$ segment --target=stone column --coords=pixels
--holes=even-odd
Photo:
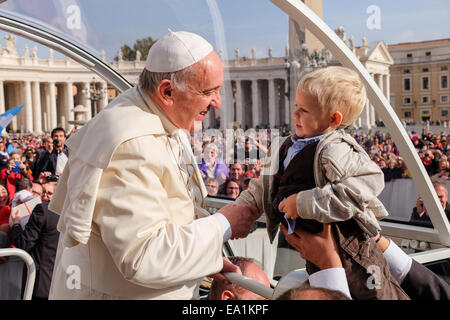
[[[73,125],[68,122],[74,120],[74,106],[72,82],[67,82],[65,83],[64,84],[64,100],[63,113],[65,116],[65,127],[66,131],[70,131],[72,129]]]
[[[268,105],[269,113],[269,124],[271,128],[275,126],[276,124],[276,116],[275,112],[277,112],[277,109],[275,103],[276,98],[275,93],[275,83],[274,79],[270,79],[268,80],[269,90],[269,97],[268,95],[269,101]]]
[[[236,93],[235,97],[236,101],[236,120],[243,128],[243,116],[242,111],[243,113],[243,107],[242,103],[243,99],[242,94],[243,94],[242,89],[242,84],[240,80],[236,80]]]
[[[4,88],[4,84],[3,80],[0,80],[0,114],[3,114],[5,111],[5,101]]]
[[[31,83],[30,81],[26,81],[24,82],[25,96],[25,104],[24,108],[25,114],[25,132],[33,132],[33,121],[32,102]]]
[[[233,94],[231,80],[229,80],[225,79],[223,85],[221,89],[221,99],[222,105],[220,109],[219,108],[220,120],[220,128],[223,129],[227,129],[229,124],[231,120],[229,119],[233,119]]]
[[[108,104],[108,100],[107,83],[105,82],[101,82],[100,86],[101,90],[102,97],[103,97],[100,102],[100,110],[97,111],[99,111],[103,110]]]
[[[255,128],[259,123],[260,125],[259,105],[259,99],[258,84],[258,80],[252,80],[252,114],[253,112],[252,118],[253,122],[252,127]]]
[[[377,83],[382,93],[385,95],[385,91],[384,86],[383,76],[382,74],[378,74],[377,81]],[[379,118],[377,114],[375,112],[376,118],[375,120],[379,120]]]
[[[285,102],[285,118],[284,122],[289,126],[291,119],[293,110],[292,112],[290,109],[289,96],[287,95],[284,96]],[[287,86],[287,83],[286,84]]]
[[[391,75],[387,74],[383,76],[384,80],[384,88],[385,92],[384,92],[387,99],[390,103],[390,76]]]
[[[14,102],[12,106],[13,107],[15,107],[24,104],[24,100],[22,88],[22,84],[21,82],[17,82],[13,84],[14,90]],[[23,131],[25,126],[24,125],[24,117],[25,111],[23,107],[22,109],[18,114],[17,116],[13,118],[12,123],[13,130],[15,131],[20,130],[18,131]]]
[[[371,103],[369,109],[370,110],[369,115],[370,126],[374,126],[375,124],[375,110],[373,105]],[[376,78],[374,74],[372,73],[371,75],[374,80],[376,81]]]
[[[92,112],[90,96],[90,83],[86,82],[83,83],[83,84],[82,93],[82,98],[83,104],[87,110],[86,115],[86,121],[88,121],[93,117]],[[86,93],[83,92],[84,91],[86,91]]]
[[[361,121],[361,125],[366,129],[370,129],[372,126],[371,121],[371,117],[370,113],[371,109],[371,105],[369,101],[368,99],[360,116]]]
[[[42,119],[41,115],[42,113],[41,106],[40,87],[40,83],[36,81],[32,83],[32,89],[33,119],[33,123],[34,131],[39,135],[42,131]]]
[[[49,121],[50,126],[49,131],[57,127],[57,113],[56,92],[56,87],[54,82],[51,82],[47,84],[49,89],[48,92],[50,102],[49,107],[50,123]]]

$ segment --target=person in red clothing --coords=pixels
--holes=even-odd
[[[16,179],[24,178],[24,177],[28,178],[32,181],[32,178],[30,174],[26,172],[26,166],[22,163],[21,158],[21,153],[16,151],[15,151],[10,154],[9,166],[0,171],[0,181],[6,184],[6,187],[9,193],[9,198],[10,202],[13,198],[15,193],[15,185]]]
[[[11,211],[9,203],[9,197],[7,189],[3,184],[0,184],[0,248],[9,247],[9,240],[8,233],[10,229],[9,222],[10,213]],[[0,258],[0,263],[1,263],[7,260]]]
[[[10,203],[8,191],[4,184],[0,184],[0,226],[3,224],[9,224],[10,207]]]

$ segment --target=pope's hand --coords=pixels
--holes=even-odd
[[[250,231],[251,226],[255,223],[256,220],[260,215],[259,211],[256,207],[248,205],[242,205],[230,204],[225,206],[218,210],[218,212],[224,215],[227,219],[230,224],[232,233],[231,239],[237,239],[246,237]]]
[[[237,266],[230,262],[228,258],[224,257],[223,258],[223,267],[219,274],[217,273],[211,276],[217,281],[222,282],[228,284],[231,282],[222,274],[225,273],[234,272],[242,275],[241,269]]]

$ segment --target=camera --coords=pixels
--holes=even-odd
[[[15,166],[16,167],[12,168],[12,172],[19,173],[21,170],[19,166],[21,163],[20,161],[15,161],[14,164],[15,162]]]
[[[53,174],[49,176],[48,175],[47,180],[49,182],[57,182],[59,179],[60,178],[56,175]]]
[[[59,144],[59,140],[58,139],[54,139],[53,142],[53,144],[57,146]]]

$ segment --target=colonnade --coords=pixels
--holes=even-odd
[[[286,93],[287,89],[287,83],[285,79],[276,78],[260,79],[250,79],[241,79],[225,80],[222,100],[224,101],[220,113],[226,127],[230,122],[238,122],[242,128],[253,128],[265,126],[276,127],[290,123],[290,115],[289,100]]]
[[[367,99],[366,105],[359,119],[357,119],[356,124],[359,127],[371,128],[371,127],[375,126],[376,122],[380,120],[376,114],[374,106]],[[377,84],[380,89],[388,100],[390,100],[390,74],[370,73],[370,74]]]
[[[56,127],[62,127],[68,131],[75,120],[89,120],[107,105],[108,101],[107,88],[107,82],[62,82],[50,81],[46,82],[38,81],[10,81],[0,79],[0,114],[12,108],[23,104],[25,108],[12,120],[10,129],[14,132],[33,133],[49,132]],[[94,88],[105,93],[98,98],[94,100],[89,91]],[[77,116],[75,106],[81,105],[85,108]]]

